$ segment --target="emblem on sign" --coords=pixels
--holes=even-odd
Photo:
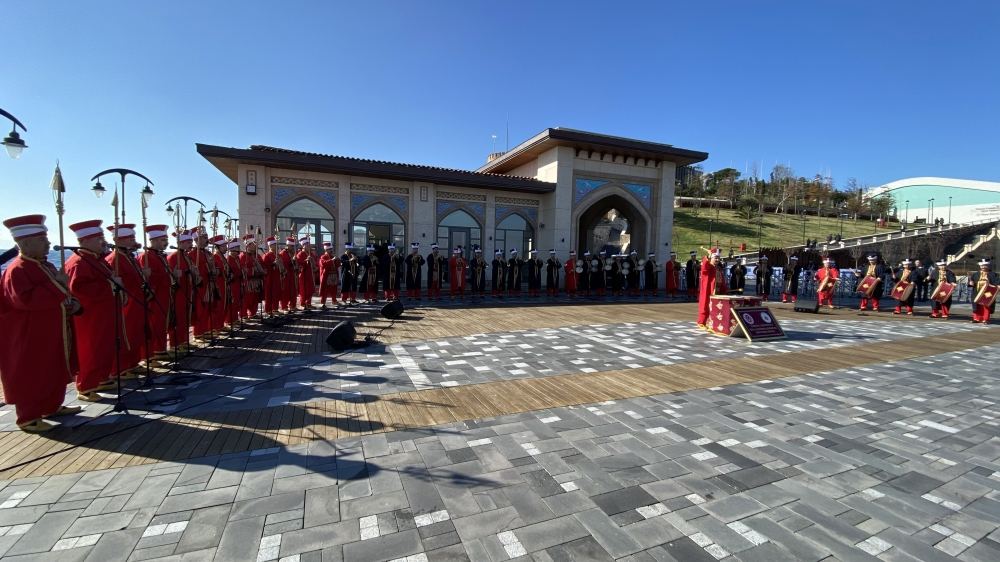
[[[754,320],[751,314],[743,314],[742,317],[745,323],[749,325],[753,325],[754,324]]]
[[[862,285],[862,288],[866,289],[869,288],[869,284],[866,283]]]

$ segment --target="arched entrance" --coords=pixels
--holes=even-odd
[[[387,248],[390,243],[394,244],[400,252],[405,254],[407,250],[403,247],[405,242],[405,223],[396,211],[381,203],[376,203],[364,209],[355,217],[350,229],[351,235],[351,243],[363,254],[366,247],[370,245],[375,247],[376,255],[381,259],[389,253]]]
[[[473,246],[482,246],[481,235],[482,230],[479,223],[473,216],[463,210],[459,209],[451,212],[438,222],[437,242],[440,247],[446,249],[449,256],[454,248],[461,246],[467,260],[471,260],[473,253]]]
[[[279,244],[283,244],[285,237],[290,235],[298,239],[305,236],[309,236],[314,247],[322,248],[322,243],[328,241],[335,244],[335,235],[336,229],[334,217],[322,206],[309,198],[300,198],[287,205],[278,212],[276,222],[279,238]]]
[[[617,252],[635,250],[641,254],[651,250],[647,239],[648,227],[645,215],[627,199],[619,195],[611,194],[595,202],[579,216],[577,235],[577,251],[581,256],[584,251],[597,252],[604,248],[609,255]]]

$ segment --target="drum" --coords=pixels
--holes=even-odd
[[[934,293],[932,296],[932,300],[943,304],[949,299],[954,291],[956,284],[947,282],[943,282],[935,288]]]
[[[593,268],[597,268],[599,264],[599,261],[596,259],[592,259],[590,263],[590,264]]]
[[[610,264],[606,264],[604,267],[604,271],[611,271],[612,269],[612,265]]]
[[[997,297],[997,292],[1000,288],[996,285],[992,285],[987,283],[983,287],[977,294],[974,302],[980,306],[989,307],[994,303]]]
[[[638,267],[643,268],[646,262],[646,259],[639,259],[637,263]]]
[[[583,266],[579,266],[578,264],[575,269],[576,273],[580,274],[583,273]]]
[[[858,292],[863,294],[866,297],[870,297],[880,285],[882,281],[874,276],[865,276],[858,286]]]
[[[911,295],[913,293],[914,287],[913,283],[906,281],[900,281],[894,286],[892,296],[899,301],[906,301]]]
[[[822,280],[819,285],[817,289],[818,292],[823,292],[833,288],[836,282],[836,278],[828,277]]]
[[[629,263],[624,263],[622,266],[622,270],[627,274],[630,270],[631,268]]]

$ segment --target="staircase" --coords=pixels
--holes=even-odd
[[[956,262],[963,259],[969,254],[975,251],[983,245],[989,242],[1000,238],[1000,234],[997,227],[994,227],[989,233],[976,236],[972,243],[965,244],[960,252],[956,254],[949,254],[946,259],[949,264]]]

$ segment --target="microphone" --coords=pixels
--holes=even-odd
[[[54,251],[75,251],[83,248],[76,246],[64,246],[56,245],[52,247]]]

